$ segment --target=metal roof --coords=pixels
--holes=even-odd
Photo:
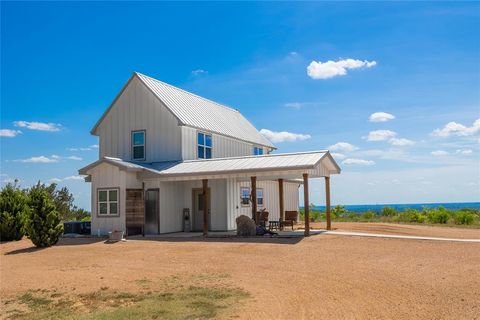
[[[260,145],[275,148],[275,146],[258,131],[239,111],[199,96],[168,84],[137,72],[133,73],[132,78],[137,76],[149,89],[172,113],[178,120],[181,125],[187,126],[208,131]],[[105,113],[92,130],[94,133],[111,106]]]
[[[315,151],[310,152],[279,154],[274,154],[259,156],[220,158],[204,160],[172,161],[166,162],[142,163],[125,161],[117,158],[105,157],[80,170],[80,174],[88,174],[88,170],[104,162],[106,162],[131,171],[147,171],[164,178],[175,177],[184,177],[206,175],[216,175],[240,173],[253,173],[257,172],[307,170],[314,169],[320,165],[324,166],[330,174],[336,174],[340,173],[340,168],[333,159],[328,151]]]

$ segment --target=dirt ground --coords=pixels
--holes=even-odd
[[[1,244],[0,269],[0,294],[3,300],[17,296],[29,290],[46,289],[69,293],[91,292],[104,287],[132,292],[139,290],[138,281],[158,281],[172,276],[202,274],[227,276],[230,282],[248,292],[250,296],[236,312],[235,318],[242,319],[480,319],[480,244],[416,240],[350,237],[333,235],[317,235],[305,239],[253,238],[242,239],[236,238],[131,240],[110,245],[99,239],[62,239],[57,246],[40,250],[33,249],[29,239]],[[389,233],[440,236],[478,238],[479,230],[397,225],[377,224],[337,224],[333,225],[340,230],[373,231],[385,230]]]

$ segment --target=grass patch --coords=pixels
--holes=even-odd
[[[181,277],[177,276],[165,279],[169,281],[169,285],[162,285],[154,291],[118,292],[108,288],[102,288],[93,292],[66,296],[59,293],[54,293],[43,291],[28,292],[18,297],[15,302],[27,308],[10,313],[4,313],[7,319],[133,319],[210,319],[234,314],[236,307],[249,297],[248,293],[242,289],[231,286],[221,281],[229,276],[221,274],[206,274]],[[212,278],[219,280],[211,283]],[[56,299],[50,299],[54,294]],[[188,282],[192,285],[184,285]]]

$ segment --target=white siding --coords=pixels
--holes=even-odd
[[[100,157],[107,156],[115,157],[127,160],[131,160],[131,132],[137,130],[146,130],[146,162],[173,160],[181,160],[181,130],[177,120],[166,108],[145,86],[138,78],[134,77],[130,83],[119,97],[98,128],[100,150]]]
[[[243,156],[249,156],[253,155],[253,149],[256,145],[213,133],[184,126],[182,129],[182,158],[185,160],[192,160],[197,159],[197,132],[204,132],[212,135],[212,158],[219,158]],[[263,147],[264,154],[267,154],[267,148]]]
[[[91,231],[93,235],[107,235],[109,231],[116,230],[120,230],[125,231],[125,204],[126,188],[142,188],[142,183],[136,179],[136,175],[134,173],[122,171],[116,167],[108,164],[102,164],[91,170],[91,175],[92,179],[91,188],[92,222]],[[97,214],[97,190],[100,188],[119,188],[119,216],[111,217],[99,217]]]

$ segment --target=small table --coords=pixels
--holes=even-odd
[[[269,221],[269,230],[279,230],[280,225],[279,221]]]

